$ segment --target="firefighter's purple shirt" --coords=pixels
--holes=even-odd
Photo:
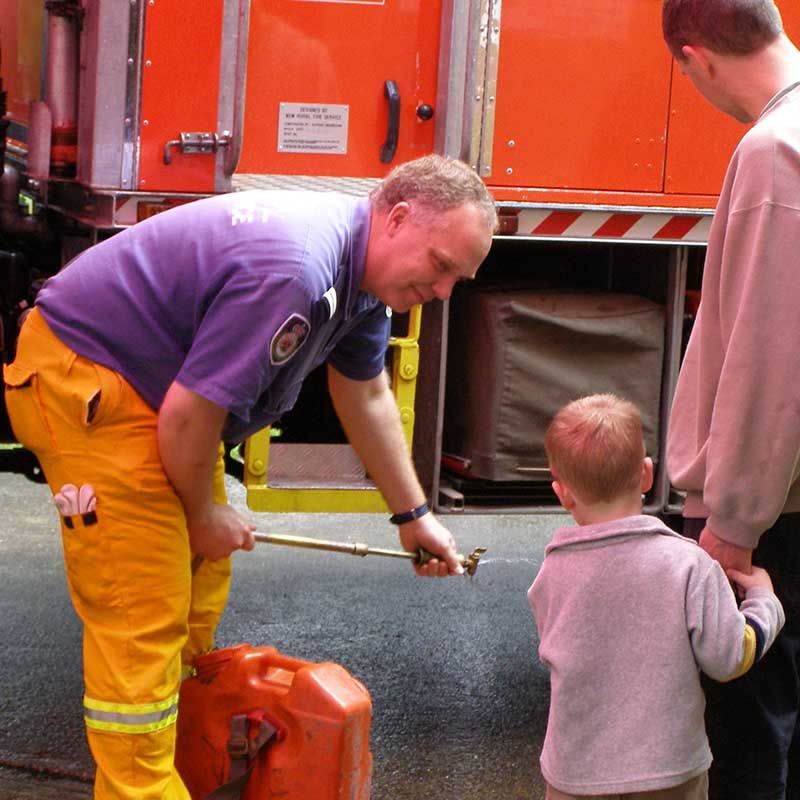
[[[381,373],[390,330],[389,314],[382,302],[360,290],[370,222],[369,200],[328,193],[268,191],[252,191],[221,195],[187,204],[145,220],[82,253],[43,286],[36,303],[56,335],[77,353],[121,373],[153,408],[157,410],[173,380],[229,411],[224,439],[235,442],[276,420],[295,403],[303,378],[325,360],[350,379],[367,380]]]

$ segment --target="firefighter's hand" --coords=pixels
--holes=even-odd
[[[458,563],[455,542],[449,531],[439,523],[432,513],[428,513],[417,519],[399,526],[399,534],[401,543],[406,551],[415,551],[422,548],[437,556],[424,565],[415,565],[414,568],[419,576],[436,576],[459,575],[463,574],[463,567]]]
[[[255,545],[253,533],[255,526],[244,518],[231,505],[212,504],[204,513],[192,518],[186,517],[192,554],[201,556],[211,561],[216,561],[228,556],[237,549],[252,550]]]

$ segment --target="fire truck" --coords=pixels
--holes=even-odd
[[[439,512],[525,512],[553,507],[541,442],[548,417],[563,402],[582,393],[611,390],[633,398],[642,407],[647,445],[658,467],[646,509],[667,512],[680,506],[660,459],[668,410],[686,337],[699,296],[704,248],[725,166],[744,129],[705,103],[675,65],[661,39],[659,0],[293,0],[0,0],[0,114],[5,166],[0,187],[0,296],[3,358],[12,358],[18,321],[44,279],[86,247],[167,208],[215,193],[252,188],[312,188],[364,194],[397,163],[434,151],[463,159],[481,175],[498,203],[501,221],[489,256],[476,281],[450,298],[395,317],[389,364],[402,419],[420,477]],[[254,510],[380,510],[384,503],[341,435],[321,381],[311,375],[295,410],[275,427],[247,440],[241,471]],[[788,34],[800,35],[800,6],[778,0]]]

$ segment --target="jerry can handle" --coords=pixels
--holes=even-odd
[[[275,653],[270,655],[269,660],[269,666],[287,670],[295,673],[304,667],[309,666],[310,662],[284,655],[276,651]]]

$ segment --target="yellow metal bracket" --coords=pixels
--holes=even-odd
[[[353,512],[384,512],[388,510],[380,493],[374,486],[354,488],[333,488],[301,487],[297,488],[271,487],[268,480],[270,428],[266,428],[247,438],[244,450],[244,477],[247,506],[255,511],[294,511],[315,512],[330,511]],[[421,327],[422,306],[417,305],[410,310],[406,337],[390,337],[389,347],[393,349],[391,385],[398,407],[405,437],[411,452],[415,415],[414,408],[417,378],[419,370],[419,339]]]
[[[413,307],[409,313],[408,330],[406,337],[391,337],[388,346],[396,348],[393,356],[392,373],[392,385],[409,451],[412,449],[415,414],[415,403],[416,383],[419,370],[419,339],[421,327],[422,306],[418,305]]]

